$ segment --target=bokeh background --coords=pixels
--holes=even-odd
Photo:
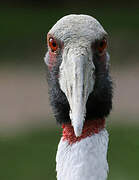
[[[58,19],[67,14],[76,13],[88,14],[93,16],[98,19],[107,31],[109,35],[109,51],[111,58],[111,72],[114,83],[114,101],[113,110],[110,116],[107,120],[107,127],[110,135],[110,139],[108,153],[108,158],[110,169],[108,180],[139,180],[139,85],[139,6],[138,1],[134,0],[130,2],[117,0],[117,1],[76,1],[71,0],[69,1],[41,1],[32,0],[24,1],[11,1],[6,0],[0,2],[0,180],[36,180],[41,179],[52,180],[56,179],[55,164],[55,156],[58,144],[61,134],[61,128],[56,125],[51,109],[49,105],[47,84],[46,79],[46,70],[43,58],[47,50],[46,39],[46,35],[48,31]]]

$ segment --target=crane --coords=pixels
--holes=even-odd
[[[112,82],[109,70],[109,55],[107,51],[107,33],[98,21],[94,18],[88,15],[81,15],[71,14],[64,17],[57,21],[55,25],[50,30],[47,35],[48,50],[44,59],[48,67],[47,76],[48,81],[50,102],[57,122],[62,126],[63,130],[62,136],[58,148],[56,158],[56,162],[57,180],[107,180],[108,165],[107,161],[108,135],[105,125],[106,124],[105,119],[109,114],[112,108],[112,99],[113,93]]]

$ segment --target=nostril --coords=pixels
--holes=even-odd
[[[70,88],[70,93],[72,97],[72,89],[73,89],[71,85]]]

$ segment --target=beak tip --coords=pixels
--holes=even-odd
[[[78,137],[82,134],[82,127],[78,126],[73,126],[74,130],[75,136]]]

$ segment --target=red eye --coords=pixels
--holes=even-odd
[[[104,51],[107,47],[107,41],[108,40],[104,39],[99,43],[98,48],[99,53],[103,53]]]
[[[53,52],[55,52],[58,48],[58,46],[56,40],[54,38],[50,37],[49,39],[49,43],[48,41],[50,47]]]

